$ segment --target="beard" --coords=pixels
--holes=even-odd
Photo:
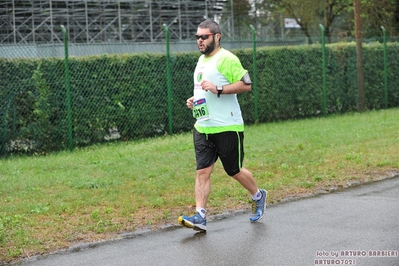
[[[209,45],[204,48],[206,49],[202,51],[200,50],[201,53],[205,55],[209,55],[211,53],[215,50],[216,44],[214,37],[213,37],[212,41]]]

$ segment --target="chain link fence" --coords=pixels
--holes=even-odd
[[[12,154],[41,154],[112,141],[123,141],[174,134],[191,130],[195,121],[184,102],[193,94],[193,73],[199,54],[195,41],[171,43],[166,36],[165,43],[135,43],[76,45],[44,45],[0,46],[0,158]],[[322,36],[315,36],[316,44],[309,45],[304,38],[261,39],[253,37],[249,39],[222,40],[222,46],[234,52],[251,75],[254,90],[238,96],[246,124],[312,117],[358,110],[359,96],[356,61],[356,47],[353,41],[322,46]],[[379,35],[378,41],[365,42],[363,48],[366,106],[368,110],[399,106],[399,89],[396,85],[398,81],[399,63],[396,59],[399,54],[399,44],[389,39],[385,44]]]

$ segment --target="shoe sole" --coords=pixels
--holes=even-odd
[[[250,220],[252,224],[253,223],[260,221],[263,217],[264,217],[267,204],[266,203],[267,199],[267,195],[268,195],[267,191],[265,190],[266,193],[264,206],[263,211],[262,217],[261,215],[260,218],[256,220]]]
[[[201,232],[206,232],[206,226],[200,225],[194,225],[192,222],[185,220],[180,216],[178,219],[178,222],[180,226],[193,229],[193,230]]]

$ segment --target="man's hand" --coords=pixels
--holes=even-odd
[[[202,89],[206,91],[210,91],[214,94],[217,94],[217,89],[216,84],[215,86],[212,82],[205,80],[201,82]]]
[[[186,100],[186,104],[189,109],[193,109],[193,106],[194,96],[191,97]]]

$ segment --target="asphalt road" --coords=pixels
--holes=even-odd
[[[367,185],[306,199],[274,205],[268,208],[265,218],[260,222],[253,224],[249,222],[249,213],[237,213],[208,220],[207,234],[199,234],[190,229],[174,227],[167,230],[139,235],[129,239],[116,240],[74,252],[69,251],[32,259],[21,264],[28,266],[58,266],[163,265],[268,265],[351,265],[374,266],[399,265],[399,176]]]

